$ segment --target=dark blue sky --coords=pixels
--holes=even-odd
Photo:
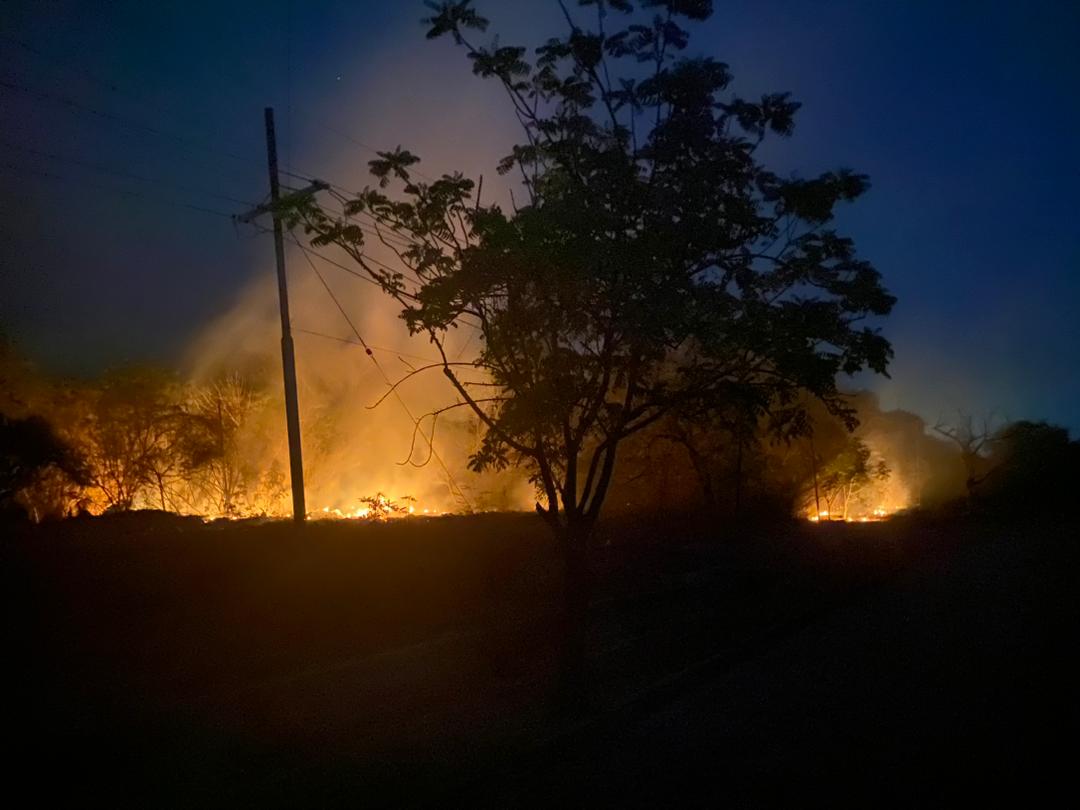
[[[235,231],[227,217],[175,205],[179,202],[231,215],[266,194],[261,109],[277,107],[284,163],[296,171],[359,187],[369,153],[341,133],[375,146],[412,145],[438,170],[457,167],[494,178],[493,165],[515,133],[498,93],[472,77],[465,59],[446,44],[423,40],[421,2],[71,2],[13,1],[0,10],[0,81],[23,89],[0,87],[0,323],[24,351],[47,368],[83,373],[136,360],[175,361],[206,322],[226,309],[255,274],[271,272],[269,241]],[[1080,433],[1080,218],[1076,196],[1080,183],[1080,58],[1076,49],[1080,4],[1067,2],[717,2],[717,15],[695,33],[692,47],[728,61],[742,94],[788,89],[804,103],[795,136],[768,152],[774,167],[805,174],[844,165],[871,175],[871,194],[843,214],[841,224],[882,271],[899,304],[884,326],[897,351],[891,380],[868,381],[889,405],[914,409],[932,421],[956,408],[1057,421]],[[479,2],[505,40],[535,44],[559,23],[553,0]]]

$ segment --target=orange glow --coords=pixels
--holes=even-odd
[[[447,514],[442,510],[425,507],[418,509],[410,496],[403,496],[396,502],[380,492],[375,495],[361,499],[363,504],[352,510],[344,510],[334,507],[324,506],[321,510],[310,515],[312,519],[327,520],[372,520],[381,521],[405,518],[419,514],[428,515]]]
[[[812,523],[831,522],[858,523],[880,522],[887,520],[903,507],[890,508],[886,505],[880,505],[868,512],[862,512],[854,513],[843,516],[839,513],[831,515],[830,510],[824,509],[815,513],[811,508],[805,515],[805,519]]]

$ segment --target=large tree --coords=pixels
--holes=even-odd
[[[414,167],[419,158],[400,147],[370,162],[378,186],[340,197],[337,210],[310,197],[291,199],[282,208],[292,225],[303,224],[314,246],[338,245],[401,306],[409,330],[427,335],[442,359],[436,366],[486,429],[472,463],[477,469],[523,464],[538,488],[537,510],[554,530],[572,570],[579,567],[613,475],[620,442],[670,413],[715,407],[734,400],[752,413],[796,405],[802,389],[842,410],[835,378],[867,368],[883,374],[892,350],[866,319],[887,314],[894,303],[873,265],[857,257],[853,241],[830,227],[836,204],[858,198],[869,187],[865,176],[843,169],[806,179],[781,177],[761,164],[758,149],[769,136],[790,136],[798,104],[782,93],[748,100],[731,93],[729,67],[711,56],[689,56],[687,25],[711,16],[707,0],[582,0],[574,12],[561,3],[568,31],[534,49],[479,41],[488,24],[468,0],[431,4],[428,38],[449,37],[465,51],[475,74],[501,83],[524,137],[499,164],[524,195],[509,208],[483,201],[474,182],[457,173],[429,181]],[[448,332],[459,327],[479,330],[478,356],[459,361],[446,349]],[[374,239],[398,255],[400,267],[379,260],[370,247]]]

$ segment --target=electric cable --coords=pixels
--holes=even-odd
[[[419,421],[405,402],[396,387],[375,356],[373,349],[369,346],[326,280],[304,250],[304,255],[310,267],[330,297],[385,382],[413,424],[416,431],[423,438],[429,449],[430,455],[439,464],[447,478],[447,482],[451,492],[462,500],[471,512],[473,508],[472,504],[455,480],[453,475],[434,446],[433,439],[429,439],[423,431]],[[295,235],[291,235],[294,242],[303,252],[303,247]]]

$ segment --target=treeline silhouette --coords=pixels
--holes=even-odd
[[[278,463],[260,464],[261,455],[254,450],[270,440],[272,399],[239,376],[225,376],[203,385],[185,383],[178,375],[158,369],[139,367],[108,372],[96,379],[78,381],[54,379],[39,373],[5,346],[0,363],[3,394],[0,403],[0,438],[4,461],[0,476],[0,491],[4,512],[37,521],[79,515],[152,508],[179,513],[233,516],[274,512],[284,500],[288,482]]]
[[[722,519],[826,515],[830,519],[876,518],[903,510],[953,508],[1019,512],[1065,510],[1078,481],[1080,445],[1061,427],[1026,420],[990,426],[962,413],[950,423],[930,425],[917,415],[902,410],[884,411],[873,393],[858,392],[848,398],[859,424],[853,429],[812,399],[804,403],[809,430],[793,431],[776,419],[665,419],[628,442],[613,481],[608,514],[704,511]],[[146,367],[115,370],[88,381],[61,380],[40,373],[5,343],[0,350],[0,501],[6,518],[40,520],[143,509],[229,517],[286,514],[289,484],[282,463],[265,449],[278,440],[281,407],[277,397],[240,375],[226,375],[204,384],[187,383],[174,373]],[[332,425],[309,424],[310,465],[318,465],[320,436],[332,433]],[[506,503],[479,501],[480,509],[506,508]]]
[[[973,510],[1006,513],[1050,513],[1070,511],[1069,498],[1080,483],[1080,442],[1070,439],[1068,429],[1036,420],[1001,421],[994,427],[984,418],[978,444],[967,439],[975,420],[962,411],[949,423],[929,423],[917,414],[902,410],[883,410],[875,394],[864,391],[849,395],[858,423],[854,431],[812,399],[806,404],[811,430],[804,435],[780,435],[765,421],[745,431],[729,426],[663,426],[631,444],[610,506],[614,510],[647,507],[654,510],[708,508],[723,516],[755,517],[828,512],[833,519],[882,511],[889,515],[902,511]]]

